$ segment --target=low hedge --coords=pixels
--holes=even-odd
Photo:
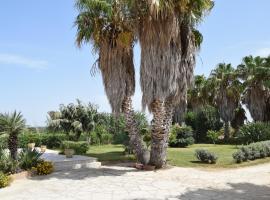
[[[263,141],[265,142],[261,142],[253,143],[249,145],[243,146],[236,152],[232,155],[234,159],[237,163],[241,163],[250,160],[254,160],[263,158],[268,157],[270,157],[270,141]]]
[[[28,143],[34,143],[37,145],[35,146],[45,145],[49,148],[60,148],[62,141],[64,141],[68,138],[66,134],[59,134],[43,133],[39,134],[29,133],[23,133],[18,136],[18,144],[19,148],[26,148]],[[7,148],[8,135],[3,135],[1,136],[0,137],[0,147],[5,148]]]
[[[87,142],[81,142],[83,141],[78,142],[70,141],[63,141],[61,145],[61,150],[64,151],[64,149],[73,149],[75,152],[75,154],[85,154],[88,150],[89,146]]]

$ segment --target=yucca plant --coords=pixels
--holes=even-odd
[[[0,114],[0,131],[5,133],[8,134],[8,149],[10,150],[10,154],[12,158],[12,159],[16,160],[17,156],[18,140],[18,135],[22,132],[25,127],[25,123],[26,123],[25,119],[24,119],[22,114],[19,112],[13,111],[15,112],[11,113]]]

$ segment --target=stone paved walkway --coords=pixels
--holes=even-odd
[[[128,200],[148,200],[165,199],[172,200],[176,199],[189,200],[197,200],[211,199],[216,200],[220,199],[229,200],[270,200],[270,164],[265,164],[246,168],[226,170],[210,171],[205,171],[197,169],[179,168],[173,168],[156,172],[152,172],[138,171],[132,168],[112,166],[104,166],[99,169],[74,170],[69,172],[60,172],[54,173],[48,176],[30,178],[32,179],[19,180],[13,183],[11,187],[0,190],[0,199],[3,200],[94,200],[104,200],[108,199],[113,200],[123,199]]]

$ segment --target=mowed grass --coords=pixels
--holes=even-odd
[[[171,165],[181,167],[188,167],[211,168],[231,168],[249,166],[263,163],[270,162],[270,158],[260,159],[253,161],[245,162],[241,164],[236,164],[232,158],[232,154],[237,151],[238,147],[234,145],[224,145],[202,144],[195,144],[186,148],[168,148],[168,163]],[[99,146],[91,146],[88,151],[86,155],[92,156],[98,158],[99,161],[107,163],[113,162],[113,163],[117,162],[121,162],[134,161],[135,160],[134,156],[130,155],[127,156],[123,154],[124,149],[122,145],[103,145]],[[205,164],[198,162],[195,156],[195,149],[206,149],[211,152],[215,152],[219,158],[216,164]]]

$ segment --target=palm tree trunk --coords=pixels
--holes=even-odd
[[[227,141],[228,141],[228,140],[230,136],[230,129],[229,131],[230,126],[230,122],[229,121],[225,121],[224,128],[224,140]]]
[[[134,116],[134,111],[132,107],[132,102],[131,97],[125,97],[123,101],[122,109],[125,116],[126,124],[126,126],[128,130],[130,141],[129,141],[131,148],[135,151],[135,155],[138,161],[144,164],[146,164],[144,158],[144,153],[145,151],[141,136],[138,130]]]
[[[152,127],[152,133],[151,137],[152,141],[151,145],[151,149],[150,164],[156,167],[157,168],[161,168],[166,164],[167,148],[167,142],[166,129],[164,125],[164,113],[163,106],[161,101],[156,100],[154,101],[153,101],[151,105],[151,109],[153,114]]]
[[[9,136],[8,141],[8,148],[10,152],[11,158],[15,160],[16,160],[17,156],[18,140],[18,136],[16,134],[12,134],[12,132]]]

